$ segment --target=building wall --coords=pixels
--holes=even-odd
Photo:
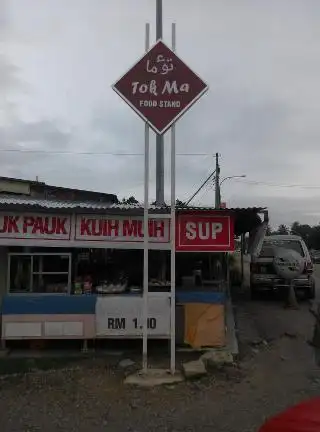
[[[116,194],[110,194],[91,191],[73,189],[71,188],[57,187],[46,184],[42,182],[23,180],[0,177],[0,194],[12,194],[30,196],[35,198],[46,199],[85,201],[93,201],[109,203],[117,203],[118,201]]]
[[[19,194],[26,195],[30,195],[30,184],[28,183],[11,181],[7,180],[1,180],[0,178],[0,192],[9,193]]]
[[[113,194],[107,194],[103,193],[63,188],[56,187],[39,183],[33,183],[31,187],[31,191],[30,193],[32,197],[44,199],[52,199],[76,201],[93,201],[113,203],[117,203],[117,196]]]

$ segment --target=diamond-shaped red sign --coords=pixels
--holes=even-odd
[[[145,121],[159,134],[163,134],[188,108],[207,91],[208,87],[184,62],[177,57],[175,53],[160,40],[134,65],[134,66],[113,85],[113,89],[139,114],[141,118]]]

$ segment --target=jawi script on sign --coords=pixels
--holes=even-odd
[[[234,250],[234,225],[232,216],[220,214],[214,215],[184,214],[179,216],[177,224],[177,228],[176,249],[182,251],[209,251],[224,252]]]

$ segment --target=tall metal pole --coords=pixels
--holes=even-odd
[[[244,238],[244,234],[242,234],[241,237],[241,286],[243,286],[244,280],[244,245],[245,247]]]
[[[144,226],[144,237],[143,248],[144,252],[143,271],[143,356],[142,360],[143,370],[146,374],[148,368],[147,349],[148,327],[148,281],[149,277],[148,264],[149,240],[149,234],[148,225],[149,219],[148,215],[149,207],[149,128],[148,123],[145,123],[145,152],[144,165],[145,163],[144,172]],[[145,47],[146,53],[149,49],[150,41],[150,26],[148,22],[146,25],[145,38]]]
[[[220,200],[220,174],[219,159],[219,155],[217,152],[215,156],[216,160],[216,168],[215,173],[216,171],[215,180],[215,207],[216,209],[220,208],[221,203]]]
[[[162,33],[163,33],[162,29],[163,25],[162,20],[162,0],[156,0],[156,38],[157,40],[162,38]]]
[[[171,293],[170,324],[170,334],[171,338],[170,343],[170,369],[172,374],[176,373],[175,372],[175,367],[176,359],[175,352],[176,348],[175,321],[175,310],[176,304],[175,297],[175,274],[176,270],[175,261],[175,200],[176,202],[175,193],[176,195],[175,186],[176,179],[175,166],[176,166],[175,159],[176,155],[175,142],[175,124],[173,124],[171,128],[171,230],[170,228],[171,236]],[[172,25],[172,50],[175,51],[176,47],[176,26],[174,22]]]
[[[163,135],[157,134],[156,139],[156,200],[157,204],[164,204],[164,146]],[[162,4],[162,0],[156,0],[156,40],[161,39],[163,35]]]

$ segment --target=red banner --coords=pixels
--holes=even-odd
[[[229,214],[221,212],[212,213],[214,212],[202,213],[185,213],[181,214],[177,217],[176,238],[176,251],[215,252],[225,252],[234,250],[234,222],[233,217]]]

